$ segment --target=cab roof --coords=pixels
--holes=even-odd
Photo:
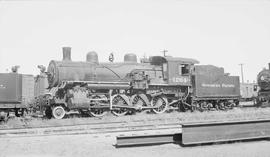
[[[179,62],[187,64],[199,64],[199,61],[191,58],[185,58],[177,57],[165,56],[167,57],[159,56],[151,56],[149,59],[150,63],[154,65],[159,65],[166,62]]]

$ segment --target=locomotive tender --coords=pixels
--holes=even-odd
[[[71,60],[71,47],[63,47],[63,61],[58,61],[52,60],[49,64],[46,74],[48,78],[49,92],[44,95],[45,102],[43,106],[46,116],[60,119],[64,117],[66,113],[72,110],[77,110],[83,113],[87,113],[93,116],[98,117],[103,116],[110,111],[115,115],[120,116],[137,111],[146,110],[150,110],[156,113],[162,113],[169,109],[192,110],[209,110],[214,108],[219,109],[231,108],[237,104],[240,97],[239,76],[230,76],[224,73],[224,69],[209,65],[194,65],[200,63],[196,60],[187,58],[182,58],[166,56],[153,56],[146,59],[142,59],[140,64],[137,62],[137,58],[135,54],[126,54],[124,57],[124,62],[118,63],[100,63],[96,52],[92,51],[87,54],[86,61],[82,62]]]
[[[34,76],[32,75],[21,74],[17,73],[17,69],[11,73],[0,73],[0,120],[6,120],[10,113],[11,112],[15,112],[16,117],[17,116],[22,116],[29,106],[34,97]]]

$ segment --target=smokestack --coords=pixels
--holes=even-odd
[[[71,61],[71,47],[64,47],[62,48],[63,50],[63,61]]]
[[[268,63],[268,70],[270,70],[270,63]]]

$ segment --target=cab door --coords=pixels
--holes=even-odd
[[[164,81],[168,81],[168,63],[166,62],[162,64],[162,69],[163,77]]]

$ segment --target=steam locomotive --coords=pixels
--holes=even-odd
[[[260,106],[264,106],[269,105],[270,101],[270,64],[269,62],[269,67],[268,69],[264,69],[258,73],[257,78],[257,82],[260,89],[259,90],[257,100],[257,105]]]
[[[99,62],[97,53],[93,51],[88,53],[86,57],[86,61],[71,61],[71,47],[63,47],[63,60],[59,61],[51,60],[46,73],[48,80],[48,92],[42,95],[41,107],[47,117],[49,118],[53,117],[57,119],[61,119],[69,112],[75,110],[85,114],[85,113],[95,117],[100,117],[110,112],[117,116],[121,116],[126,114],[144,110],[149,110],[155,113],[162,113],[168,110],[175,109],[183,111],[188,110],[198,110],[227,109],[238,105],[240,94],[240,85],[238,76],[230,76],[226,73],[224,73],[224,69],[211,65],[194,65],[200,63],[195,59],[164,56],[154,56],[142,59],[140,63],[137,62],[137,55],[129,53],[124,56],[124,62],[117,63],[111,62],[103,63]]]

